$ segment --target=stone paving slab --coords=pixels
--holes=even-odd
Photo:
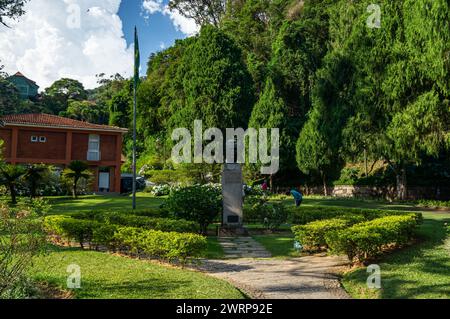
[[[270,253],[260,244],[251,237],[220,237],[218,240],[224,251],[225,255],[224,259],[245,258],[268,258],[272,257]]]

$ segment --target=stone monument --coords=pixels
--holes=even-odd
[[[240,164],[225,164],[222,176],[223,207],[223,226],[226,228],[232,228],[237,229],[242,228],[243,222],[243,182],[242,169]]]

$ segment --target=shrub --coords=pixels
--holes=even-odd
[[[94,220],[103,223],[107,223],[124,226],[135,227],[164,231],[185,232],[195,233],[199,232],[198,225],[194,222],[183,220],[182,219],[178,220],[165,218],[157,218],[142,216],[138,216],[114,212],[115,213],[103,212],[93,212],[88,214],[74,214],[71,216],[77,219],[87,220],[85,219]]]
[[[183,262],[189,257],[199,257],[206,248],[206,238],[202,236],[194,234],[184,234],[173,232],[165,232],[150,230],[144,230],[137,228],[124,227],[118,229],[115,235],[115,239],[122,245],[127,247],[133,252],[138,254],[143,253],[149,256],[170,260],[174,260],[177,259]]]
[[[85,243],[97,246],[101,245],[105,246],[109,249],[115,250],[119,248],[127,249],[136,254],[145,254],[152,257],[160,258],[170,260],[178,259],[183,262],[189,257],[199,257],[206,247],[206,239],[202,236],[189,233],[165,232],[134,227],[120,227],[116,225],[99,223],[100,222],[89,220],[79,220],[63,216],[50,216],[45,219],[45,227],[48,232],[52,234],[62,236],[70,240],[76,240],[83,248]]]
[[[172,192],[167,200],[166,205],[169,211],[177,217],[196,222],[199,224],[201,233],[206,235],[207,231],[207,228],[214,220],[222,209],[222,194],[219,188],[207,185],[197,185],[193,186],[181,188]]]
[[[114,251],[118,248],[119,244],[116,240],[115,235],[119,226],[115,225],[106,224],[94,229],[92,235],[92,243],[97,246],[97,247],[101,245],[105,246],[109,249]]]
[[[261,223],[265,225],[269,230],[273,230],[277,228],[288,221],[288,217],[289,213],[282,202],[269,202],[267,196],[253,196],[248,198],[246,203],[244,206],[244,222],[249,223]]]
[[[79,243],[82,248],[84,248],[84,244],[87,243],[92,244],[93,233],[94,229],[100,228],[102,224],[96,221],[88,220],[80,220],[68,217],[62,216],[50,216],[45,218],[45,229],[51,234],[66,238],[68,241],[73,240]]]
[[[367,209],[360,209],[340,207],[302,207],[298,208],[294,207],[288,207],[289,213],[292,224],[300,225],[304,225],[313,221],[344,217],[349,219],[351,215],[354,218],[358,218],[358,216],[362,216],[367,221],[386,216],[397,216],[408,215],[412,213],[397,211],[391,211]],[[415,213],[415,217],[418,222],[422,221],[422,213]]]
[[[315,221],[305,225],[301,225],[292,227],[292,232],[294,233],[296,240],[298,240],[306,251],[316,251],[328,248],[325,238],[325,236],[328,232],[337,230],[344,229],[352,223],[348,220],[342,219],[329,219],[327,220],[323,220]]]
[[[20,209],[14,210],[0,203],[0,299],[7,298],[7,299],[14,298],[15,299],[31,297],[34,293],[29,280],[26,277],[27,272],[32,263],[34,257],[40,254],[45,249],[45,235],[42,229],[42,220],[28,210]]]
[[[346,229],[331,231],[325,235],[326,242],[330,248],[331,252],[336,253],[345,253],[351,262],[356,259],[362,262],[375,257],[381,253],[385,247],[389,245],[394,246],[400,246],[405,244],[412,239],[417,223],[417,218],[415,214],[411,214],[400,216],[389,216],[358,224]]]

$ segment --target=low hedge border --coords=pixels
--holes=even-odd
[[[99,222],[103,224],[111,224],[123,226],[143,228],[168,232],[191,233],[199,233],[199,227],[197,223],[180,219],[175,219],[156,217],[150,217],[143,215],[133,215],[125,213],[113,212],[92,212],[87,214],[79,213],[70,215],[73,218],[79,220],[90,220]]]
[[[288,207],[291,223],[295,225],[304,225],[314,221],[345,217],[346,218],[351,218],[348,216],[363,216],[365,220],[369,221],[378,218],[389,216],[402,216],[414,214],[417,222],[421,222],[423,218],[421,213],[416,213],[397,211],[366,209],[362,209],[339,207],[309,207],[305,206],[300,208],[292,207]]]
[[[199,257],[206,248],[206,238],[200,235],[189,233],[167,232],[155,230],[147,230],[142,228],[132,227],[122,227],[118,225],[110,224],[106,224],[92,220],[80,220],[65,216],[50,216],[45,218],[44,223],[45,230],[50,234],[71,241],[77,241],[83,249],[87,242],[90,248],[95,247],[104,246],[110,250],[116,251],[117,249],[130,251],[139,255],[144,254],[154,258],[169,260],[176,259],[183,262],[189,257]]]
[[[381,254],[388,246],[396,248],[406,244],[413,239],[418,222],[415,214],[410,214],[401,216],[389,216],[376,219],[366,222],[357,224],[345,229],[341,229],[328,232],[325,235],[325,239],[331,253],[338,254],[346,254],[352,263],[355,259],[361,263],[374,258]]]

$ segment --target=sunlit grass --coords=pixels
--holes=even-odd
[[[149,261],[131,259],[106,253],[73,249],[52,247],[51,252],[44,256],[36,258],[34,265],[29,274],[31,278],[39,282],[43,282],[67,291],[67,281],[69,274],[66,268],[73,263],[81,267],[81,289],[71,290],[75,298],[84,299],[213,299],[239,299],[244,298],[241,292],[226,282],[198,272],[160,265]]]

